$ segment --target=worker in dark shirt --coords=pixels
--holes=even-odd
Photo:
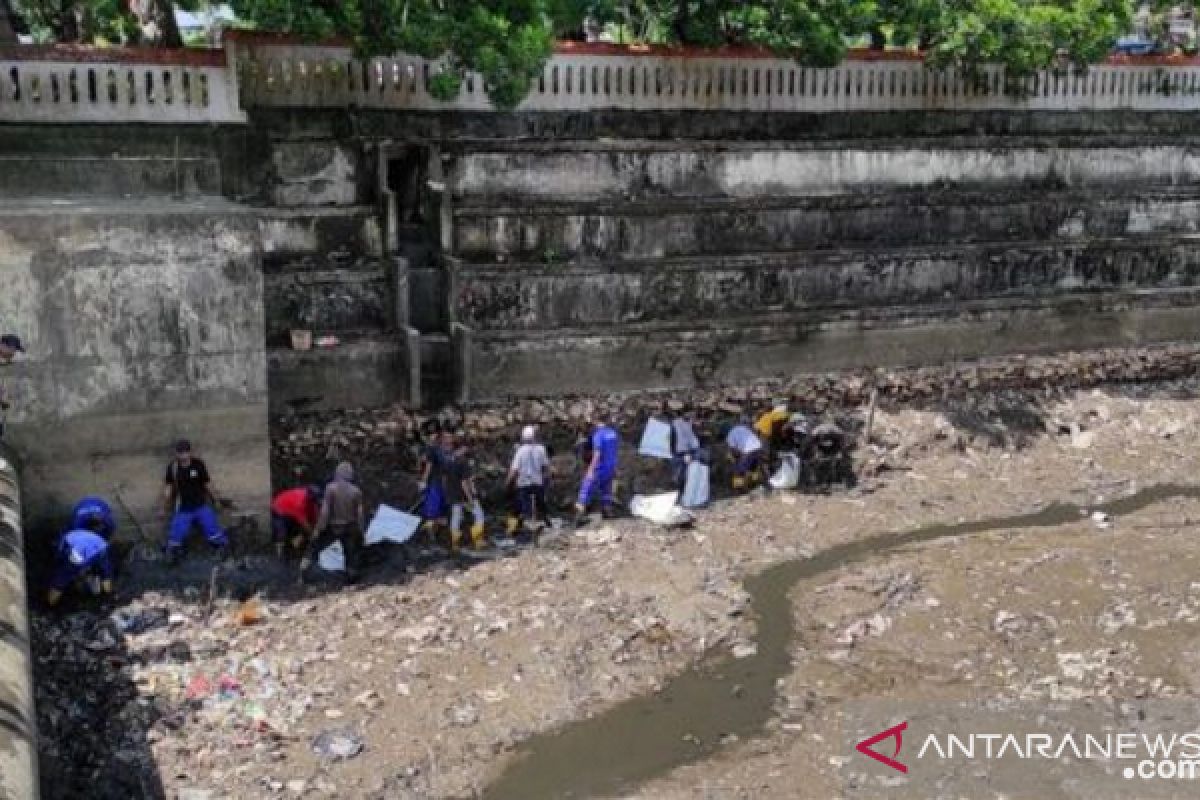
[[[430,437],[429,443],[422,454],[420,465],[421,475],[417,486],[421,494],[421,513],[426,531],[434,532],[439,524],[444,524],[448,518],[449,508],[446,497],[446,469],[452,457],[447,433],[435,428]]]
[[[475,488],[473,477],[474,466],[464,433],[460,433],[449,438],[451,457],[445,468],[446,500],[451,509],[450,530],[451,552],[458,552],[462,536],[462,527],[466,508],[470,509],[472,517],[470,532],[472,547],[477,550],[482,549],[485,544],[485,516]]]
[[[228,537],[220,526],[214,506],[216,497],[207,468],[202,460],[193,456],[190,442],[181,439],[176,445],[174,458],[167,466],[164,491],[164,507],[170,521],[166,551],[169,563],[177,563],[182,557],[186,540],[194,526],[199,526],[208,542],[217,552],[218,556],[223,556],[228,546]]]
[[[324,489],[322,503],[309,550],[300,565],[300,577],[303,582],[312,564],[319,559],[320,552],[336,541],[341,544],[345,561],[348,582],[353,583],[359,579],[365,520],[363,493],[355,483],[354,467],[348,462],[342,462],[336,467],[334,479]]]

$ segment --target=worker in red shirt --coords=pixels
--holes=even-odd
[[[276,494],[271,504],[271,517],[272,537],[275,544],[276,551],[281,559],[286,555],[289,544],[294,552],[303,552],[305,545],[312,535],[320,510],[323,492],[321,486],[313,485],[284,490]]]

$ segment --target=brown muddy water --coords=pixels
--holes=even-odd
[[[746,584],[757,629],[757,653],[737,660],[723,650],[710,652],[700,663],[669,681],[660,692],[630,699],[604,713],[531,738],[519,746],[516,760],[482,795],[487,800],[577,800],[623,794],[678,767],[702,760],[716,752],[731,734],[743,739],[761,734],[777,702],[776,684],[791,669],[791,653],[796,636],[788,595],[796,583],[912,545],[1002,531],[1052,527],[1079,521],[1086,512],[1098,510],[1117,517],[1172,498],[1200,498],[1200,486],[1158,485],[1109,503],[1086,508],[1059,503],[1032,513],[885,533],[835,546],[813,556],[776,565],[749,579]]]

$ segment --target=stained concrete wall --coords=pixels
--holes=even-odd
[[[216,486],[245,510],[264,514],[269,488],[261,248],[257,217],[247,209],[214,199],[177,204],[167,200],[124,202],[112,198],[101,201],[12,202],[0,215],[0,271],[7,289],[0,297],[0,320],[22,336],[29,353],[3,375],[12,404],[6,440],[22,457],[27,490],[27,519],[33,528],[58,522],[76,499],[87,492],[121,498],[151,538],[161,534],[157,501],[173,439],[188,436],[211,468]],[[126,518],[125,533],[138,532]]]
[[[448,148],[456,319],[475,330],[472,390],[476,398],[511,394],[672,386],[868,364],[923,363],[1014,351],[1025,352],[1193,338],[1199,321],[1195,302],[1200,272],[1193,239],[1200,223],[1200,164],[1187,141],[1109,133],[1095,137],[967,136],[781,141],[646,140],[475,142]]]
[[[1195,114],[942,112],[869,114],[573,113],[506,114],[280,110],[255,112],[254,127],[269,137],[276,180],[267,193],[309,219],[345,203],[368,204],[375,171],[406,144],[434,145],[443,157],[446,189],[440,259],[408,274],[410,316],[448,304],[454,321],[472,328],[471,397],[669,386],[862,364],[917,363],[1013,351],[1027,352],[1195,337],[1198,267],[1192,239],[1200,229],[1200,153],[1192,145],[1200,120]],[[389,283],[351,263],[331,270],[319,259],[268,270],[268,327],[277,338],[305,307],[324,307],[335,330],[357,319],[375,323]],[[353,362],[368,379],[349,391],[326,392],[318,404],[382,396],[380,348],[360,346],[341,363],[280,353],[272,382],[302,401]],[[436,356],[448,365],[455,356],[448,348]]]

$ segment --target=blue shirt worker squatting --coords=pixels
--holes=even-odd
[[[164,498],[165,511],[170,520],[166,547],[167,563],[176,564],[182,559],[186,542],[194,526],[198,526],[218,557],[224,556],[228,547],[228,537],[220,525],[213,505],[217,498],[206,465],[201,459],[193,456],[191,443],[187,440],[179,440],[175,447],[175,458],[168,464],[165,477]]]
[[[595,420],[589,443],[590,457],[578,495],[576,507],[576,525],[586,524],[589,507],[598,494],[603,517],[612,518],[613,486],[617,469],[620,440],[617,432],[603,420]]]
[[[82,585],[94,594],[112,595],[114,572],[108,541],[115,532],[115,523],[109,505],[98,497],[86,497],[77,505],[72,516],[71,528],[60,540],[55,554],[56,562],[47,593],[47,603],[51,608],[58,604],[66,590],[75,585]]]

